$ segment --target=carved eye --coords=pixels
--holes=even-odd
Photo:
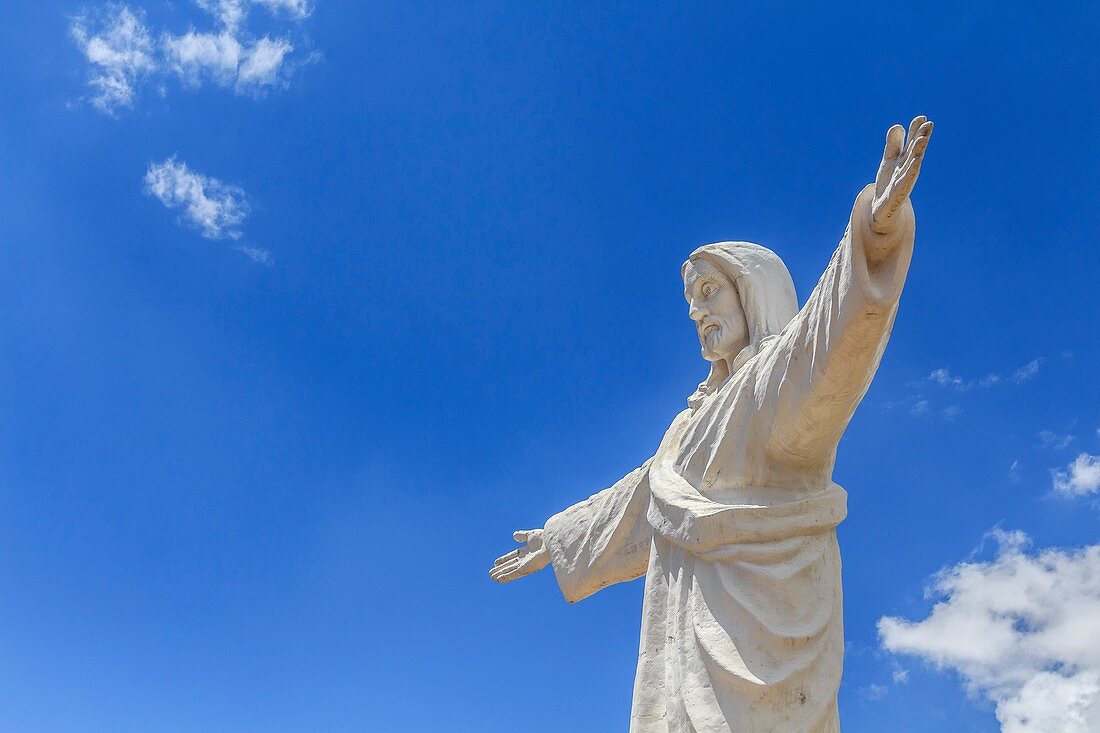
[[[705,298],[709,298],[716,288],[713,284],[708,283],[704,285],[702,289],[702,293]]]

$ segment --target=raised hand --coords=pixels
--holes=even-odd
[[[924,154],[933,130],[933,123],[922,116],[917,116],[910,124],[908,137],[901,125],[894,125],[887,133],[885,149],[876,179],[872,210],[871,229],[880,234],[890,233],[897,221],[897,215],[903,204],[908,198],[917,180]]]
[[[549,554],[545,546],[542,529],[515,531],[512,537],[518,542],[523,543],[521,547],[497,558],[489,573],[492,579],[501,583],[506,583],[537,571],[545,567],[550,561]]]

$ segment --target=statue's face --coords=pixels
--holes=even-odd
[[[715,266],[705,259],[694,259],[686,265],[684,273],[685,295],[689,305],[689,317],[695,322],[703,358],[709,361],[732,360],[748,343],[748,326],[739,295],[733,282]]]

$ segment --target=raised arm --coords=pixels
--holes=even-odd
[[[887,132],[886,146],[875,183],[867,185],[856,199],[847,230],[810,298],[776,343],[761,357],[765,384],[760,385],[774,397],[776,409],[769,449],[778,462],[831,470],[836,445],[876,371],[891,330],[912,253],[916,221],[909,196],[916,181],[932,129],[932,123],[919,116],[911,124],[907,142],[904,128],[896,125]]]

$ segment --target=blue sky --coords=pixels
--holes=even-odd
[[[803,300],[831,256],[857,191],[873,178],[887,127],[925,113],[938,124],[916,192],[917,247],[892,340],[877,377],[840,447],[835,478],[850,491],[849,517],[841,528],[848,651],[840,704],[845,731],[1044,731],[1039,723],[1012,729],[1012,714],[1054,706],[1100,716],[1100,659],[1079,650],[1098,634],[1100,430],[1097,324],[1100,12],[1088,3],[805,4],[801,3],[426,3],[134,0],[128,6],[50,0],[0,6],[0,694],[0,731],[624,731],[640,624],[641,583],[612,587],[574,607],[563,602],[549,571],[501,588],[485,576],[492,559],[512,546],[510,535],[603,488],[645,459],[705,372],[683,300],[678,266],[699,243],[749,239],[772,247],[787,261]],[[1004,626],[981,660],[960,643]]]

